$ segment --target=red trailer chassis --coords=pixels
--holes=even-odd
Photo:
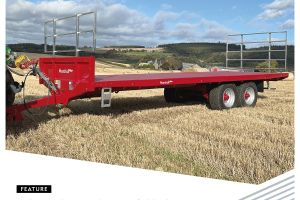
[[[111,88],[111,92],[116,92],[128,90],[148,89],[161,88],[165,88],[165,99],[169,102],[180,102],[185,95],[196,94],[211,100],[212,107],[218,104],[219,100],[213,100],[218,98],[225,103],[229,103],[230,97],[233,94],[236,99],[240,98],[238,93],[240,88],[244,89],[242,93],[242,98],[246,102],[252,94],[257,94],[257,92],[263,92],[263,81],[277,81],[288,77],[288,73],[273,73],[251,72],[230,72],[226,71],[208,72],[163,73],[141,74],[105,75],[95,76],[95,57],[67,57],[59,58],[54,57],[50,58],[39,58],[40,69],[56,87],[51,89],[51,96],[26,102],[26,106],[22,103],[13,105],[6,108],[7,117],[7,121],[22,121],[23,119],[21,112],[27,109],[32,108],[55,104],[63,104],[67,105],[70,101],[77,99],[95,97],[101,96],[101,88]],[[44,80],[40,78],[39,83],[49,87]]]

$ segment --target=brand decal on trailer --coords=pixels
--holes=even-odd
[[[73,72],[73,70],[71,69],[63,70],[59,69],[59,73],[66,73]]]
[[[169,84],[173,82],[174,81],[171,80],[167,81],[160,81],[160,84]]]

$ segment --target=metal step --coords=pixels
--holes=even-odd
[[[102,88],[101,91],[101,107],[110,107],[111,105],[111,88]]]

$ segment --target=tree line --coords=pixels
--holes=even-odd
[[[167,44],[157,46],[159,47],[163,47],[166,53],[167,52],[173,53],[175,58],[184,62],[188,62],[195,63],[201,66],[201,67],[218,65],[222,66],[226,66],[226,43],[222,43],[189,43]],[[287,45],[287,71],[294,71],[294,45]],[[268,59],[269,52],[243,52],[243,59]],[[271,52],[271,59],[285,59],[285,52]],[[243,61],[243,65],[250,68],[254,68],[263,61]],[[228,44],[228,51],[241,51],[241,45],[232,44]],[[228,53],[228,59],[241,59],[241,52],[237,52],[235,53]],[[254,48],[246,48],[243,44],[242,51],[251,50],[268,50],[269,46],[260,47]],[[228,61],[228,67],[240,67],[240,61]],[[271,50],[284,50],[284,46],[275,45],[271,46]],[[279,68],[284,68],[284,61],[278,61]]]
[[[114,45],[110,46],[104,46],[104,48],[145,48],[145,46],[135,45]]]
[[[170,66],[175,66],[171,68],[178,68],[178,63],[182,62],[193,63],[197,64],[202,67],[219,65],[220,66],[225,66],[226,62],[226,43],[180,43],[176,44],[169,44],[159,45],[158,47],[164,48],[164,52],[173,54],[172,59],[166,57],[162,55],[154,57],[148,55],[139,61],[146,61],[158,59],[158,60],[165,61],[164,69]],[[22,43],[17,44],[8,44],[7,46],[16,52],[44,53],[44,44]],[[92,56],[96,58],[117,58],[127,60],[132,58],[116,51],[98,52],[86,51],[82,51],[78,54],[83,57],[86,56]],[[287,71],[294,71],[294,45],[287,45]],[[268,59],[268,52],[243,52],[243,59]],[[243,61],[243,66],[245,67],[254,68],[264,61]],[[271,59],[283,59],[285,56],[285,52],[271,52]],[[70,50],[75,49],[75,46],[60,45],[56,45],[56,49],[61,50]],[[228,46],[229,51],[240,51],[241,47],[240,45],[230,44]],[[228,53],[228,59],[240,59],[240,52],[235,53]],[[228,67],[240,67],[240,61],[228,61]],[[128,45],[124,46],[109,46],[116,48],[120,47],[125,48],[144,48],[144,46],[132,45]],[[254,48],[246,48],[243,46],[243,50],[268,50],[269,46]],[[284,50],[284,46],[272,45],[271,50]],[[70,56],[74,56],[75,52],[63,52],[58,55]],[[278,65],[280,68],[284,67],[284,61],[278,61]],[[52,52],[52,45],[47,45],[47,50]]]

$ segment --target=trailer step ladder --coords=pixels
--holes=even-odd
[[[102,88],[101,91],[101,105],[102,109],[104,107],[110,107],[111,105],[111,88]]]

